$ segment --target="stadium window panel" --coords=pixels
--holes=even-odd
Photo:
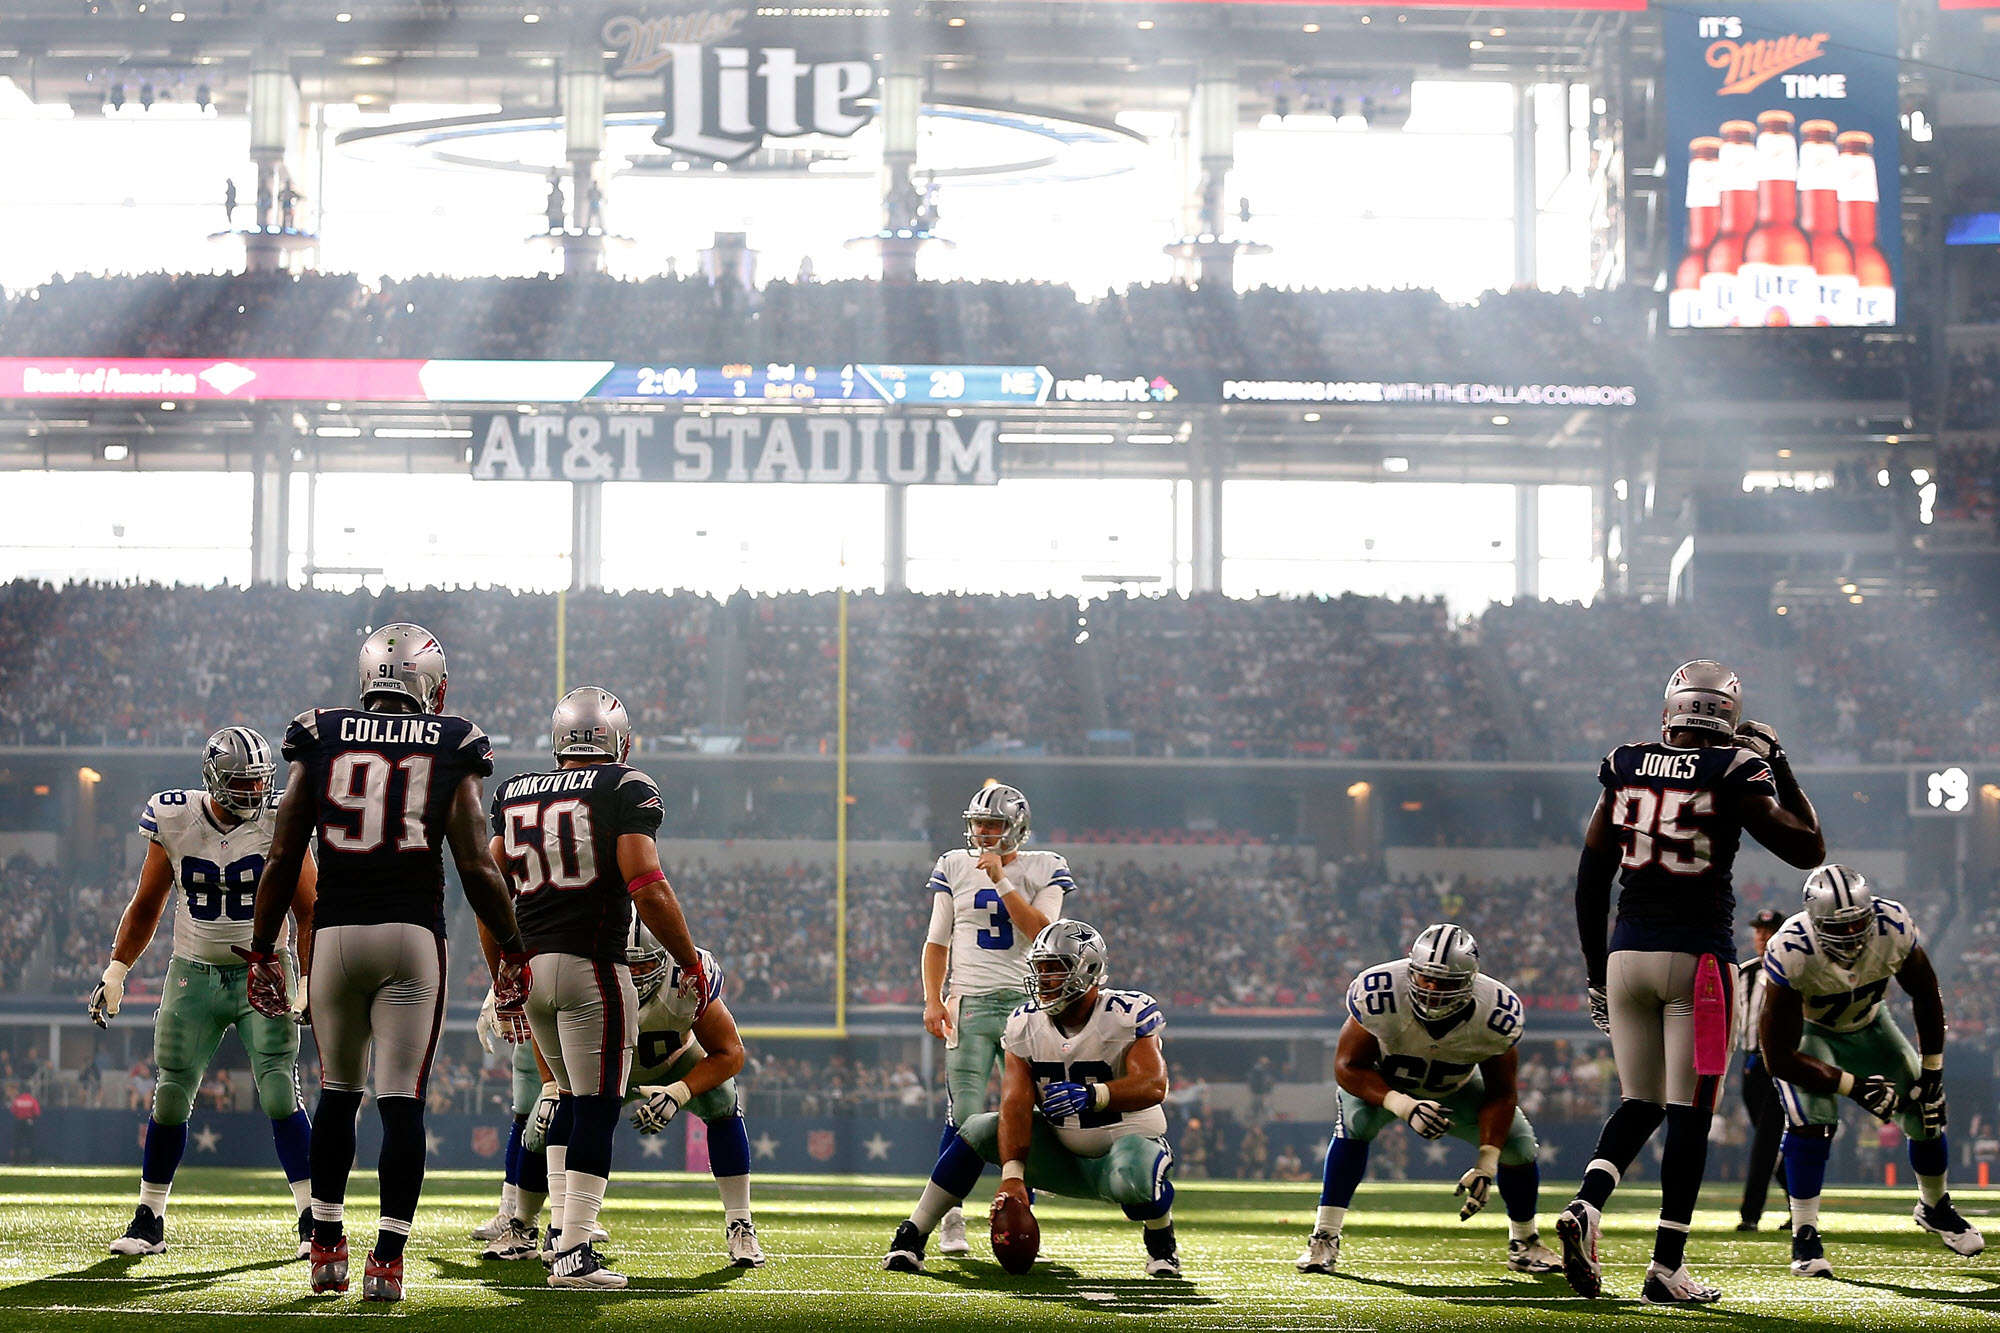
[[[605,487],[603,555],[605,586],[616,589],[684,589],[725,597],[739,589],[761,594],[881,587],[884,540],[884,487],[869,485],[607,483]]]
[[[1172,482],[1164,480],[1035,480],[1003,481],[991,487],[912,487],[908,493],[908,582],[912,591],[1093,596],[1107,592],[1120,583],[1137,592],[1165,591],[1173,576],[1175,507]]]
[[[1602,568],[1593,551],[1593,494],[1588,486],[1543,486],[1538,488],[1538,521],[1539,593],[1544,600],[1590,603],[1601,589]]]
[[[462,475],[399,475],[325,474],[310,491],[315,504],[312,562],[321,568],[359,571],[318,576],[318,586],[340,588],[501,586],[526,591],[551,591],[570,586],[571,486],[562,482],[481,482]],[[294,577],[303,580],[309,488],[301,478],[293,482],[291,536]]]
[[[1487,603],[1511,596],[1514,584],[1514,487],[1508,485],[1234,481],[1224,486],[1224,591],[1233,596],[1342,594],[1444,597],[1455,615],[1477,614]]]
[[[0,534],[0,581],[31,577],[58,583],[87,580],[186,583],[208,586],[246,583],[250,572],[251,478],[248,473],[91,472],[8,472],[0,482],[0,511],[6,515]]]

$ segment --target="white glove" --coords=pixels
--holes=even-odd
[[[554,1081],[543,1083],[537,1102],[523,1129],[521,1143],[524,1148],[536,1152],[545,1151],[547,1144],[547,1136],[558,1105],[559,1090]]]
[[[1739,746],[1746,749],[1768,761],[1774,759],[1784,751],[1775,730],[1766,724],[1751,720],[1746,720],[1739,724],[1735,738]]]
[[[635,1107],[632,1119],[633,1128],[642,1135],[656,1134],[665,1130],[691,1095],[684,1081],[664,1086],[644,1086],[637,1089],[643,1098]]]
[[[99,1028],[105,1027],[109,1018],[115,1017],[121,1007],[124,990],[124,981],[129,969],[127,965],[114,959],[107,963],[100,981],[94,989],[89,1001],[89,1015]]]
[[[1399,1091],[1393,1090],[1383,1100],[1383,1106],[1406,1121],[1414,1131],[1426,1139],[1435,1140],[1449,1132],[1452,1122],[1450,1112],[1438,1102],[1413,1098]]]
[[[489,1054],[494,1053],[501,1035],[496,1010],[496,997],[490,986],[481,1005],[475,1024],[475,1033],[483,1049]]]
[[[1454,1194],[1465,1196],[1460,1213],[1460,1220],[1467,1220],[1481,1210],[1487,1203],[1498,1167],[1500,1151],[1496,1145],[1481,1145],[1475,1166],[1461,1177]]]

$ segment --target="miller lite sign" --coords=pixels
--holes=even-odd
[[[620,13],[605,19],[600,30],[606,46],[618,54],[612,77],[661,77],[665,112],[652,140],[662,147],[727,163],[741,160],[757,150],[766,138],[819,134],[842,138],[852,136],[873,118],[877,88],[876,68],[869,58],[813,56],[785,40],[764,40],[740,31],[745,9],[681,10],[662,15]]]

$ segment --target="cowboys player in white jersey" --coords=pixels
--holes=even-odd
[[[634,921],[626,955],[640,999],[638,1040],[627,1094],[633,1128],[641,1135],[660,1134],[684,1108],[705,1122],[711,1170],[724,1207],[726,1253],[734,1267],[761,1267],[765,1262],[750,1209],[751,1150],[735,1079],[745,1063],[745,1051],[733,1016],[723,999],[724,979],[720,966],[706,949],[697,949],[709,995],[705,1006],[681,987],[682,971],[640,921]]]
[[[1560,1258],[1541,1243],[1537,1225],[1539,1170],[1534,1129],[1516,1102],[1516,1066],[1524,1010],[1514,991],[1481,972],[1474,937],[1453,923],[1431,925],[1418,936],[1408,956],[1360,972],[1347,992],[1348,1015],[1337,1044],[1338,1120],[1328,1148],[1316,1224],[1296,1267],[1302,1272],[1333,1274],[1340,1256],[1342,1224],[1366,1167],[1371,1142],[1393,1119],[1403,1119],[1426,1140],[1450,1134],[1477,1146],[1477,1162],[1458,1182],[1462,1221],[1482,1210],[1496,1181],[1509,1217],[1508,1269],[1543,1274],[1560,1269]]]
[[[1983,1236],[1955,1210],[1947,1190],[1946,1102],[1943,1082],[1945,1019],[1942,992],[1914,921],[1903,904],[1873,895],[1859,871],[1832,863],[1814,870],[1805,883],[1803,908],[1778,930],[1765,951],[1764,970],[1769,982],[1761,1019],[1761,1042],[1788,1122],[1782,1142],[1793,1225],[1791,1270],[1799,1276],[1832,1276],[1818,1228],[1821,1190],[1843,1094],[1880,1119],[1901,1124],[1920,1193],[1913,1220],[1958,1255],[1973,1256],[1984,1250]],[[1920,1057],[1894,1022],[1884,998],[1891,978],[1910,996],[1921,1052]]]
[[[926,1030],[946,1042],[948,1113],[940,1141],[940,1154],[949,1149],[963,1120],[985,1108],[988,1081],[1000,1057],[1003,1033],[1027,980],[1026,949],[1042,929],[1063,915],[1065,898],[1076,886],[1064,857],[1049,851],[1022,851],[1032,826],[1029,804],[1019,789],[991,782],[973,795],[963,813],[967,846],[939,856],[929,882],[935,898],[922,961]],[[968,1253],[961,1210],[955,1208],[943,1219],[939,1249],[948,1256]]]
[[[269,743],[250,727],[231,726],[214,733],[205,746],[202,789],[164,790],[150,798],[138,822],[150,842],[134,894],[119,923],[110,959],[89,1001],[89,1015],[101,1027],[120,1010],[128,971],[145,952],[173,896],[173,950],[155,1022],[156,1084],[144,1142],[139,1201],[130,1225],[109,1247],[114,1254],[141,1255],[165,1252],[164,1222],[174,1175],[186,1145],[191,1108],[206,1070],[226,1032],[234,1026],[251,1060],[260,1106],[271,1119],[278,1157],[290,1184],[299,1230],[299,1258],[307,1254],[310,1226],[309,1118],[300,1104],[295,1072],[300,1030],[291,1017],[267,1018],[250,1007],[245,986],[246,966],[233,949],[250,943],[253,894],[271,842],[275,767]],[[309,959],[315,880],[313,861],[305,859],[292,912],[298,928],[300,968]],[[294,968],[290,949],[281,949],[287,969]]]
[[[1106,949],[1100,933],[1082,921],[1058,920],[1038,933],[1028,953],[1030,999],[1011,1013],[1002,1040],[1006,1058],[1000,1111],[969,1117],[941,1155],[915,1211],[899,1225],[882,1267],[891,1271],[922,1272],[927,1237],[949,1208],[957,1207],[975,1185],[987,1161],[1001,1165],[999,1194],[1029,1204],[1031,1189],[1119,1204],[1127,1217],[1143,1224],[1147,1276],[1178,1279],[1181,1273],[1171,1210],[1174,1196],[1164,1102],[1169,1085],[1160,1036],[1165,1018],[1150,994],[1106,986]]]

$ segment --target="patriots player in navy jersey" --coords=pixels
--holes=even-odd
[[[1708,1134],[1729,1049],[1734,970],[1732,866],[1744,831],[1794,867],[1813,868],[1826,856],[1819,821],[1771,728],[1742,720],[1742,686],[1735,672],[1713,661],[1697,660],[1677,668],[1666,687],[1661,741],[1618,746],[1599,768],[1602,791],[1589,822],[1578,869],[1577,912],[1593,1022],[1610,1035],[1624,1100],[1606,1123],[1577,1196],[1557,1220],[1566,1276],[1577,1293],[1594,1298],[1602,1289],[1598,1249],[1600,1214],[1621,1176],[1664,1120],[1667,1130],[1661,1165],[1662,1200],[1653,1253],[1641,1293],[1648,1303],[1676,1304],[1714,1301],[1721,1293],[1692,1276],[1684,1262],[1687,1235],[1705,1167]],[[1622,887],[1607,948],[1606,921],[1614,876]]]
[[[377,1239],[364,1270],[363,1300],[392,1302],[403,1299],[403,1251],[421,1191],[427,1144],[423,1113],[427,1081],[444,1016],[446,969],[442,851],[447,839],[467,901],[499,947],[487,954],[500,1009],[519,1018],[525,994],[525,957],[507,888],[483,840],[482,779],[493,772],[490,743],[479,726],[443,712],[447,680],[444,652],[427,629],[399,622],[371,633],[359,653],[360,708],[310,709],[291,722],[282,748],[291,768],[254,906],[247,987],[252,1005],[271,1017],[289,1013],[288,979],[274,949],[278,930],[294,899],[308,839],[317,845],[319,870],[308,1003],[320,1055],[322,1094],[311,1131],[312,1291],[340,1293],[349,1285],[343,1202],[354,1159],[357,1115],[371,1078],[383,1135],[379,1164],[382,1209]]]

